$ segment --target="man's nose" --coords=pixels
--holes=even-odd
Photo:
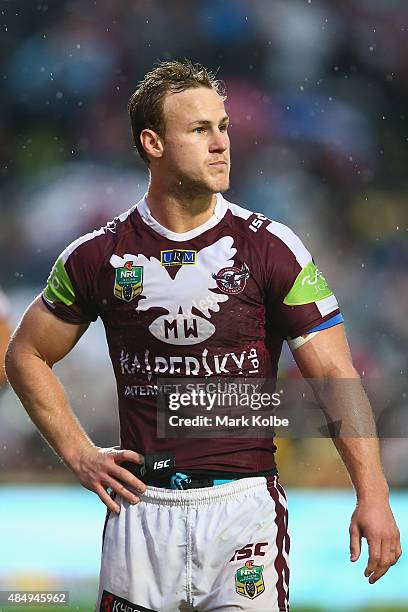
[[[216,131],[213,136],[211,140],[210,148],[210,152],[214,152],[219,151],[224,152],[228,147],[228,136],[227,134],[222,132]]]

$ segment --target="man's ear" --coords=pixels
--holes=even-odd
[[[143,129],[140,135],[140,141],[144,149],[148,155],[154,158],[158,159],[163,156],[163,143],[161,138],[154,130],[148,129]]]

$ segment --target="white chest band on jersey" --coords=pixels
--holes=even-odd
[[[287,342],[292,352],[293,351],[297,349],[306,343],[314,337],[318,332],[319,331],[316,331],[309,334],[305,334],[301,336],[294,338],[287,338]]]

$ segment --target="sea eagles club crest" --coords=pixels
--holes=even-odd
[[[227,267],[223,268],[216,274],[212,274],[212,278],[216,281],[218,287],[223,293],[230,294],[236,294],[242,292],[246,285],[246,281],[250,275],[247,265],[244,263],[241,268],[233,267]]]
[[[143,266],[133,266],[132,261],[126,261],[123,267],[117,268],[115,274],[114,294],[117,298],[127,302],[129,302],[138,296],[142,292],[143,286]]]

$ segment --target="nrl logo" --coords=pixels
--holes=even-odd
[[[263,570],[264,566],[258,566],[254,565],[252,560],[245,562],[245,566],[240,568],[236,571],[235,580],[236,592],[241,595],[250,599],[254,599],[265,591],[265,585],[263,577]]]
[[[138,296],[142,292],[143,286],[143,266],[134,266],[132,261],[126,261],[123,267],[116,268],[115,274],[114,291],[115,297],[124,301],[129,302]]]
[[[233,267],[227,267],[223,268],[216,274],[212,274],[212,277],[217,283],[218,288],[224,293],[229,294],[236,294],[242,292],[246,285],[246,281],[250,275],[247,265],[244,263],[241,268]]]

